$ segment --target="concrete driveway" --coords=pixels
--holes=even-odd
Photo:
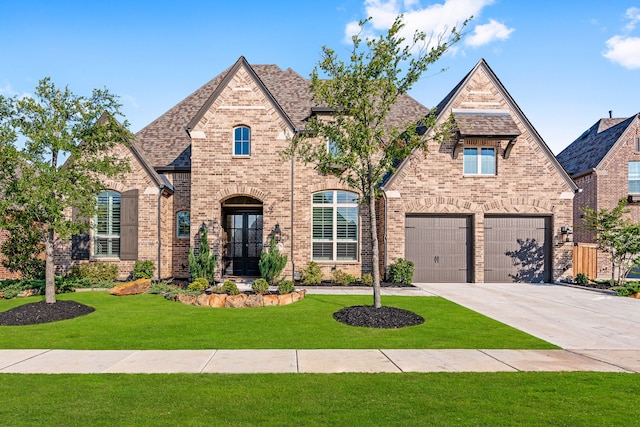
[[[640,350],[640,299],[619,297],[599,292],[579,289],[562,285],[513,283],[507,284],[415,284],[428,293],[440,296],[506,324],[569,350],[611,350]]]

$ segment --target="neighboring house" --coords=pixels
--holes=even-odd
[[[288,147],[292,136],[304,129],[306,117],[331,113],[313,104],[308,80],[289,69],[283,70],[274,65],[250,65],[242,56],[236,63],[137,133],[131,147],[118,149],[131,160],[132,169],[123,180],[105,182],[109,190],[98,196],[99,214],[90,238],[77,238],[57,253],[61,271],[76,263],[97,260],[119,263],[122,277],[128,275],[136,259],[154,260],[158,277],[188,278],[188,249],[197,247],[202,226],[206,226],[213,252],[219,254],[219,276],[257,276],[259,255],[270,236],[279,231],[281,250],[290,257],[284,273],[290,277],[315,260],[328,276],[335,268],[359,276],[373,269],[368,256],[368,214],[357,202],[358,194],[334,177],[321,175],[313,166],[281,158],[280,152]],[[429,153],[416,152],[399,164],[397,172],[384,182],[384,198],[380,201],[382,270],[397,257],[409,258],[417,264],[415,281],[483,282],[488,281],[550,281],[571,273],[571,247],[561,239],[560,228],[571,223],[575,186],[483,59],[438,107],[440,122],[453,115],[459,129],[455,138],[445,145],[431,144]],[[429,110],[409,96],[402,96],[390,115],[391,124],[419,121]]]
[[[566,148],[557,156],[558,160],[572,177],[580,189],[574,200],[574,242],[579,243],[594,243],[594,234],[584,229],[583,210],[586,206],[595,209],[613,209],[621,198],[627,198],[629,202],[630,216],[635,222],[640,221],[640,158],[640,113],[628,118],[604,118],[599,120]],[[610,278],[612,273],[611,262],[607,254],[598,251],[596,271],[597,277]]]

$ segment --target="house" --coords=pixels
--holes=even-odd
[[[603,209],[613,209],[621,198],[627,198],[629,202],[630,216],[636,222],[640,221],[640,158],[640,113],[627,118],[604,118],[599,120],[556,156],[559,161],[574,180],[581,190],[575,197],[573,217],[574,231],[574,241],[578,244],[589,244],[594,242],[594,233],[584,229],[583,216],[583,208],[588,207],[596,210]],[[611,262],[607,255],[598,251],[596,269],[596,277],[611,278]]]
[[[129,157],[132,167],[124,179],[104,182],[109,190],[98,196],[99,214],[90,238],[78,237],[57,252],[57,261],[62,271],[77,263],[96,260],[118,263],[122,277],[130,273],[137,258],[156,262],[158,278],[188,278],[187,256],[191,247],[197,250],[200,234],[206,226],[213,253],[219,254],[219,276],[257,276],[260,252],[271,236],[278,236],[279,246],[289,259],[284,273],[290,277],[315,260],[327,275],[336,268],[358,276],[373,269],[369,259],[368,213],[357,201],[359,194],[334,177],[322,175],[314,167],[280,156],[295,134],[304,130],[305,120],[312,114],[328,114],[312,102],[308,80],[290,69],[283,70],[274,65],[250,65],[244,57],[136,134],[130,147],[119,147],[119,154]],[[389,263],[401,256],[417,263],[415,281],[483,282],[488,281],[550,281],[571,273],[571,248],[559,237],[561,227],[571,224],[574,184],[483,59],[438,106],[439,122],[454,116],[458,129],[455,137],[444,145],[432,144],[427,153],[415,152],[399,164],[396,172],[382,183],[384,196],[379,211],[382,228],[380,268],[384,271]],[[393,124],[418,121],[430,111],[411,97],[403,95],[389,116]]]

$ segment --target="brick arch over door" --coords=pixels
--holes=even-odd
[[[250,196],[254,198],[263,202],[269,197],[269,193],[260,190],[253,187],[243,186],[227,186],[219,191],[214,197],[222,203],[226,200],[232,197],[239,196]]]

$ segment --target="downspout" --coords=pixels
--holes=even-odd
[[[157,280],[160,281],[162,276],[161,275],[161,252],[162,246],[161,223],[161,217],[162,219],[161,210],[161,201],[165,185],[161,184],[159,188],[158,200],[157,202],[158,206],[157,219],[158,224],[157,225],[158,240],[157,259]]]
[[[384,202],[384,221],[383,244],[383,258],[382,256],[383,264],[383,270],[384,280],[386,280],[387,256],[387,223],[388,225],[387,216],[387,212],[388,208],[386,192],[383,187],[381,189]]]
[[[290,251],[290,255],[292,270],[292,281],[295,281],[295,271],[294,248],[294,194],[295,196],[294,185],[295,181],[294,176],[295,167],[294,169],[295,159],[295,151],[293,151],[291,157],[291,193],[290,216]]]

